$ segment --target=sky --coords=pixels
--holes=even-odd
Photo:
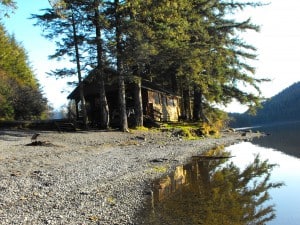
[[[255,78],[268,78],[272,80],[259,86],[264,97],[269,98],[277,94],[284,89],[296,82],[300,81],[300,77],[298,73],[300,61],[300,27],[298,23],[300,16],[299,12],[300,4],[300,0],[286,0],[282,1],[278,0],[261,0],[261,2],[270,4],[266,6],[246,10],[237,15],[239,19],[246,19],[250,17],[254,23],[260,26],[262,30],[258,33],[254,32],[245,32],[241,34],[245,41],[257,48],[258,60],[252,63],[256,68]],[[31,14],[41,14],[40,9],[49,8],[48,0],[17,0],[18,9],[10,17],[3,20],[5,27],[10,34],[14,34],[15,38],[23,45],[28,54],[30,63],[45,95],[54,108],[59,109],[62,105],[67,104],[67,97],[72,89],[66,85],[66,80],[58,80],[47,75],[47,72],[68,64],[68,62],[58,62],[54,60],[49,60],[48,56],[54,53],[55,47],[54,43],[42,37],[42,29],[33,25],[36,21],[28,19]],[[232,112],[242,112],[247,109],[239,105],[240,104],[232,103],[224,110]]]

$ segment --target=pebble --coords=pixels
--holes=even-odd
[[[160,164],[167,163],[170,169],[186,161],[193,155],[198,154],[218,144],[228,144],[233,143],[242,136],[232,133],[218,139],[209,138],[196,141],[187,141],[174,137],[167,133],[143,132],[138,133],[104,132],[65,133],[47,132],[40,132],[39,140],[54,144],[50,146],[27,146],[34,131],[10,131],[1,130],[0,135],[0,225],[21,224],[39,225],[44,224],[98,224],[109,225],[113,224],[134,225],[138,217],[138,213],[143,207],[147,199],[151,198],[151,181],[163,175],[159,172],[150,172],[154,165],[148,162],[157,158]],[[137,145],[132,139],[141,139],[144,145]],[[173,143],[163,145],[160,143]],[[255,134],[247,134],[248,137]]]

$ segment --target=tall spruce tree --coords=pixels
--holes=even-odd
[[[119,78],[119,103],[121,122],[121,130],[127,130],[125,82],[134,81],[136,85],[136,125],[142,125],[142,103],[140,93],[140,79],[148,79],[160,84],[164,87],[182,95],[183,103],[182,111],[186,118],[198,121],[209,121],[209,112],[214,112],[212,105],[219,104],[228,104],[234,98],[253,109],[259,105],[261,100],[258,84],[265,79],[256,79],[254,75],[255,70],[249,62],[256,57],[254,47],[246,43],[238,37],[239,32],[250,30],[258,31],[259,27],[247,20],[241,22],[234,19],[234,13],[247,7],[255,7],[263,5],[259,3],[218,0],[214,1],[200,0],[186,0],[166,1],[152,0],[148,1],[134,0],[118,1],[120,0],[108,1],[92,0],[88,1],[72,0],[60,2],[76,5],[76,13],[80,12],[76,17],[81,19],[81,24],[85,24],[82,29],[83,33],[79,36],[83,43],[93,43],[97,50],[89,51],[87,45],[80,45],[93,57],[98,59],[96,64],[99,74],[103,74],[104,63],[106,55],[110,60],[110,67],[116,68]],[[245,91],[238,85],[241,83],[253,87],[258,91],[254,94]],[[108,111],[102,110],[103,122]],[[103,22],[111,25],[104,31]],[[104,33],[110,38],[102,39]],[[104,90],[104,82],[100,79],[103,86],[100,90]],[[91,38],[93,31],[96,38]],[[103,105],[107,105],[104,98]],[[105,97],[105,93],[99,94]],[[104,52],[105,48],[109,52]]]
[[[99,89],[100,104],[99,111],[100,125],[99,123],[100,128],[105,129],[109,127],[110,120],[109,115],[109,109],[106,95],[105,84],[105,70],[107,66],[107,53],[105,49],[105,42],[103,38],[108,25],[106,14],[107,2],[100,0],[93,0],[87,1],[77,0],[72,2],[77,5],[76,8],[81,11],[81,14],[84,15],[85,21],[82,21],[83,26],[85,26],[85,40],[87,44],[85,48],[86,55],[88,67],[93,70],[88,73],[93,73],[96,78],[92,81],[98,83]]]
[[[55,42],[58,44],[58,48],[51,58],[60,58],[66,56],[76,57],[70,45],[75,44],[74,40],[77,39],[77,44],[75,49],[78,54],[77,69],[81,62],[82,64],[81,68],[85,68],[86,74],[91,72],[96,75],[97,79],[95,79],[91,82],[98,82],[100,101],[100,110],[99,114],[100,122],[100,127],[105,129],[109,127],[109,110],[105,91],[104,72],[106,65],[105,60],[106,62],[105,42],[103,40],[103,31],[107,23],[105,20],[105,15],[106,7],[110,4],[100,0],[81,1],[83,0],[60,0],[55,2],[57,8],[62,8],[64,11],[61,16],[57,10],[47,10],[44,15],[35,15],[32,17],[39,19],[39,24],[45,27],[47,31],[45,35],[48,39],[60,38],[60,42]],[[63,68],[52,71],[52,74],[59,76],[71,75],[75,73],[74,69]],[[83,115],[86,109],[85,104],[82,105]],[[79,84],[80,90],[83,89],[80,84],[82,83],[80,78]],[[84,98],[81,96],[81,102],[85,102]],[[78,72],[78,78],[83,77]],[[79,54],[79,51],[86,55]],[[64,32],[61,32],[63,26]],[[74,35],[74,31],[76,31],[76,35]],[[58,19],[56,15],[60,16]],[[73,20],[76,23],[72,23]]]
[[[124,67],[124,53],[123,55],[124,47],[124,35],[123,31],[124,25],[124,18],[126,18],[122,9],[122,6],[119,0],[114,0],[114,11],[113,9],[114,15],[115,33],[116,55],[116,63],[117,71],[119,79],[118,78],[119,94],[119,105],[120,125],[120,129],[123,131],[128,131],[128,125],[126,107],[126,95]]]
[[[189,41],[184,43],[182,49],[186,50],[186,56],[182,54],[181,63],[179,69],[179,74],[189,85],[186,87],[182,87],[184,93],[193,93],[193,120],[198,121],[208,121],[208,117],[205,113],[205,107],[215,103],[222,104],[226,104],[234,98],[238,99],[242,103],[247,103],[253,108],[259,105],[260,97],[248,93],[240,90],[234,81],[244,82],[257,88],[256,83],[262,81],[249,76],[248,72],[254,72],[252,67],[242,61],[242,58],[253,59],[257,56],[253,53],[245,52],[245,49],[255,51],[255,48],[242,42],[238,37],[238,32],[242,31],[253,30],[258,31],[258,27],[250,22],[250,20],[238,22],[233,19],[228,19],[228,14],[232,13],[237,9],[243,9],[248,6],[256,7],[261,4],[249,3],[228,3],[225,1],[211,1],[195,0],[190,2],[190,10],[187,14],[188,28]],[[188,99],[188,94],[183,97]],[[189,103],[189,100],[184,101]]]
[[[155,48],[151,42],[151,38],[153,34],[152,30],[148,23],[148,19],[151,14],[149,8],[151,3],[147,1],[137,0],[127,0],[125,5],[123,7],[127,18],[123,26],[123,32],[126,37],[126,42],[124,43],[123,56],[123,63],[127,76],[127,81],[134,85],[133,92],[135,119],[134,124],[137,128],[143,126],[143,106],[141,89],[142,85],[142,80],[147,78],[149,74],[149,66],[151,63],[151,56],[155,54],[156,51]]]
[[[247,7],[258,7],[263,5],[260,3],[254,3],[248,2],[244,3],[221,1],[214,5],[217,10],[213,11],[212,25],[209,29],[214,44],[218,44],[208,56],[209,61],[213,65],[205,69],[212,81],[207,85],[206,98],[209,102],[221,103],[226,105],[228,103],[234,98],[243,104],[247,104],[251,110],[255,110],[255,108],[259,107],[262,99],[260,96],[261,92],[257,84],[267,80],[265,79],[256,79],[254,76],[255,70],[250,61],[256,59],[255,48],[251,45],[246,43],[239,37],[239,33],[251,30],[259,32],[259,27],[252,23],[250,19],[243,21],[238,21],[227,17],[231,14],[233,14],[239,10],[243,10]],[[238,83],[253,87],[257,90],[257,94],[249,93],[239,86]],[[208,91],[210,90],[215,95],[209,95]]]
[[[95,28],[95,40],[97,52],[97,67],[98,77],[100,88],[99,93],[100,91],[100,127],[103,128],[107,129],[109,126],[109,109],[107,101],[105,89],[104,74],[104,58],[105,54],[103,45],[102,36],[102,28],[104,27],[102,23],[100,22],[105,23],[102,18],[104,17],[100,15],[100,7],[104,5],[103,4],[102,1],[98,0],[94,0],[94,8],[93,6],[94,12],[94,20],[93,18],[94,23],[93,24]]]
[[[141,53],[141,40],[143,35],[141,29],[142,27],[138,17],[137,13],[140,9],[142,2],[138,0],[128,0],[126,4],[125,9],[129,19],[125,25],[126,29],[126,33],[127,39],[126,43],[124,47],[124,59],[123,63],[125,64],[126,71],[128,78],[129,83],[133,84],[134,115],[134,127],[143,127],[143,108],[141,88],[142,84],[143,63],[140,56],[147,57],[147,52]]]
[[[2,16],[9,17],[12,12],[17,8],[16,2],[12,0],[0,0],[0,20],[3,18],[1,18]]]
[[[87,128],[88,120],[87,116],[86,103],[84,95],[84,88],[82,80],[82,68],[81,61],[82,57],[80,52],[80,48],[84,43],[84,37],[85,35],[84,30],[79,28],[83,19],[81,12],[71,2],[67,1],[53,1],[49,1],[53,8],[54,9],[44,9],[45,13],[41,15],[32,15],[32,19],[37,19],[38,22],[35,24],[41,26],[45,30],[44,35],[47,38],[51,40],[59,40],[55,42],[58,48],[57,48],[55,53],[51,56],[48,57],[54,59],[52,58],[60,59],[66,57],[72,62],[76,65],[76,69],[72,68],[67,68],[57,69],[54,71],[52,71],[52,75],[59,77],[69,76],[77,73],[80,98],[80,103],[83,120],[83,124],[84,128]]]
[[[190,115],[190,94],[193,93],[193,120],[198,121],[208,121],[208,117],[204,112],[206,107],[215,103],[222,104],[227,104],[234,98],[253,109],[258,106],[261,99],[259,89],[257,84],[264,79],[256,79],[252,74],[255,70],[244,59],[255,59],[255,48],[238,38],[238,33],[242,31],[253,30],[258,31],[259,27],[251,23],[250,20],[239,22],[233,19],[229,19],[229,15],[234,13],[237,10],[242,10],[246,7],[256,7],[262,5],[259,3],[244,3],[221,1],[209,1],[201,0],[185,1],[174,1],[172,2],[166,1],[155,2],[152,9],[152,13],[156,12],[152,19],[152,23],[156,36],[156,43],[160,50],[156,60],[153,66],[158,69],[154,72],[160,75],[161,83],[165,83],[171,86],[170,81],[174,81],[183,85],[179,85],[184,101],[186,116]],[[259,95],[245,92],[236,84],[243,83],[257,89]],[[161,60],[161,64],[157,61]]]
[[[16,7],[15,4],[16,4],[15,1],[9,0],[0,0],[0,4],[1,4],[5,6],[12,7]]]

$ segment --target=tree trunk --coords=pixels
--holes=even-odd
[[[78,41],[77,37],[76,26],[74,16],[72,13],[72,23],[73,33],[74,43],[76,58],[77,70],[79,86],[80,99],[81,103],[81,107],[83,118],[83,123],[84,129],[86,129],[88,128],[87,124],[88,120],[87,118],[86,103],[84,96],[84,87],[82,82],[81,69],[80,62],[80,58],[78,46]]]
[[[208,122],[208,120],[204,113],[203,108],[203,104],[202,99],[203,97],[201,89],[195,85],[194,86],[194,99],[193,116],[193,120],[197,122]]]
[[[196,84],[194,87],[194,97],[193,114],[193,120],[197,122],[199,122],[201,119],[202,101],[202,94],[200,90],[196,87]]]
[[[138,127],[142,127],[143,125],[143,106],[142,101],[141,84],[141,79],[139,76],[136,80],[135,78],[134,89],[134,99],[135,107],[134,105],[135,117],[135,126]]]
[[[125,84],[124,77],[121,73],[119,76],[119,102],[120,120],[120,130],[124,132],[127,132],[128,130],[127,111],[126,113],[126,101]]]
[[[183,92],[182,96],[183,98],[183,115],[184,113],[183,118],[185,120],[190,120],[192,119],[191,108],[190,94],[189,87],[188,89],[184,89]]]
[[[95,20],[94,24],[96,29],[96,35],[97,55],[97,65],[98,63],[97,74],[100,88],[99,92],[100,98],[100,128],[105,129],[109,128],[109,109],[107,101],[105,87],[103,67],[103,55],[104,53],[102,45],[101,32],[101,27],[99,19],[100,18],[99,11],[99,0],[94,0],[95,6],[95,16],[94,20]]]
[[[100,128],[104,129],[108,129],[109,127],[110,120],[109,119],[109,109],[106,96],[105,87],[105,83],[103,77],[103,71],[104,70],[100,69],[99,74],[99,84],[100,88],[99,92],[100,96],[100,125],[99,123]]]
[[[119,12],[119,0],[115,0],[115,9],[116,29],[116,41],[117,61],[117,70],[119,78],[119,83],[118,81],[119,89],[119,101],[120,129],[121,131],[126,132],[128,131],[128,125],[126,109],[126,100],[125,85],[125,81],[123,72],[122,57],[122,47],[121,40],[122,42],[121,33],[121,20]]]

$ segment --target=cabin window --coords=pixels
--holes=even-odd
[[[166,105],[166,107],[168,102],[167,101],[167,97],[166,96],[162,96],[162,101],[163,105]]]
[[[154,100],[155,104],[160,104],[161,102],[160,101],[160,97],[159,93],[154,93]]]
[[[174,99],[169,97],[168,100],[168,106],[175,106],[175,102]]]

